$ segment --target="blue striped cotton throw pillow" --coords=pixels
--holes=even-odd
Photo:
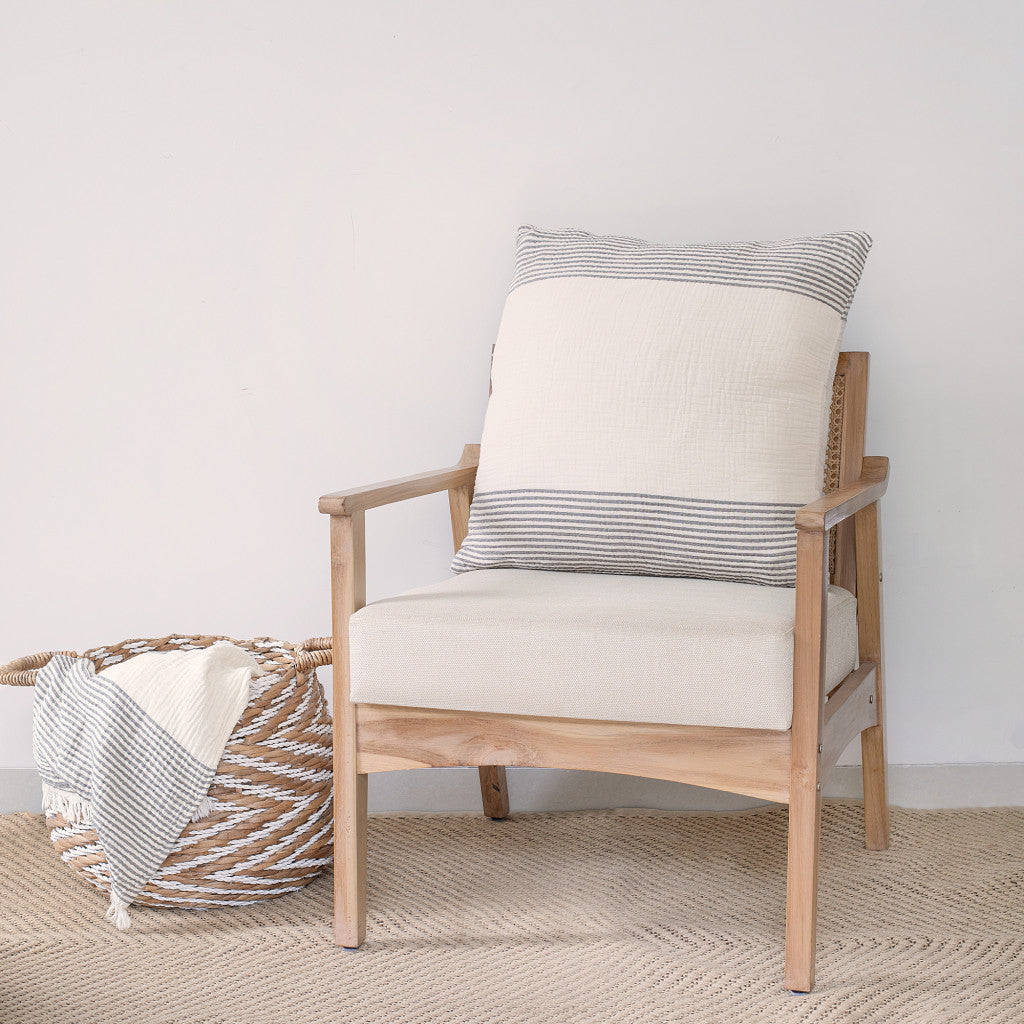
[[[843,327],[872,239],[853,231],[775,242],[676,246],[523,226],[519,233],[515,270],[494,353],[492,382],[468,537],[454,560],[453,571],[503,567],[705,578],[784,586],[795,582],[795,510],[820,496],[832,385]]]

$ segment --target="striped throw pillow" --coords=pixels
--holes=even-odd
[[[862,232],[846,232],[775,242],[676,246],[523,226],[519,233],[515,272],[499,331],[468,536],[452,563],[454,572],[499,567],[705,578],[784,586],[795,583],[795,510],[820,495],[832,384],[843,327],[872,240]]]

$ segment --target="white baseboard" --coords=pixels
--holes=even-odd
[[[0,813],[11,813],[24,811],[41,812],[41,783],[37,772],[33,769],[9,769],[0,769]]]
[[[759,802],[745,797],[667,782],[593,772],[521,768],[508,770],[512,811],[558,811],[628,807],[674,810],[731,810],[756,806]],[[889,770],[889,791],[891,804],[914,809],[997,806],[1024,806],[1024,763],[928,765],[892,765]],[[369,776],[369,803],[371,812],[479,812],[480,800],[476,771],[467,767],[379,773]],[[41,789],[37,773],[31,769],[0,769],[0,813],[39,810]],[[861,798],[862,792],[859,766],[836,766],[826,785],[824,796]]]

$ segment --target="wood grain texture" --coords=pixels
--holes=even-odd
[[[797,531],[825,531],[840,523],[868,504],[878,500],[886,491],[888,484],[889,459],[883,456],[871,456],[863,458],[863,470],[859,479],[799,509],[795,517]]]
[[[872,686],[874,681],[875,665],[870,662],[864,662],[855,670],[847,675],[827,696],[823,716],[823,721],[826,726],[847,701],[852,698],[861,686],[870,678]]]
[[[349,616],[365,605],[365,544],[364,515],[360,512],[350,516],[332,516],[330,522],[332,581],[333,663],[333,734],[335,827],[334,872],[334,940],[339,945],[354,949],[363,943],[365,935],[366,897],[366,844],[367,776],[358,772],[355,705],[350,702],[350,683]]]
[[[790,777],[789,732],[567,719],[361,704],[357,706],[360,772],[401,770],[414,768],[492,765],[581,769],[663,779],[740,793],[761,799],[784,801],[788,798]]]
[[[866,352],[841,353],[840,363],[843,369],[845,386],[839,479],[840,488],[861,478],[865,443],[869,356]],[[834,582],[855,594],[856,579],[853,524],[845,521],[836,525],[836,557]]]
[[[785,987],[792,991],[809,992],[814,983],[821,798],[821,747],[824,719],[825,626],[827,619],[827,548],[825,531],[800,531],[797,538],[796,616],[794,638],[794,699],[789,823]]]
[[[875,687],[875,669],[873,664],[867,663],[848,677],[835,701],[830,699],[826,706],[822,741],[823,749],[820,781],[824,784],[843,751],[867,728],[876,724],[876,715],[874,703]]]
[[[883,850],[889,847],[889,826],[884,719],[885,706],[883,625],[880,546],[878,504],[874,503],[858,511],[855,518],[858,583],[857,590],[860,658],[873,661],[877,665],[874,701],[875,719],[871,727],[862,732],[862,752],[866,845],[868,849]]]
[[[468,465],[459,465],[323,495],[319,500],[319,511],[326,514],[343,516],[350,515],[372,508],[441,491],[474,485],[476,473],[476,464]]]
[[[468,534],[470,509],[473,497],[475,478],[475,468],[479,462],[480,445],[476,444],[466,444],[458,465],[462,467],[474,467],[474,481],[449,489],[448,493],[453,539],[454,552],[457,554]]]

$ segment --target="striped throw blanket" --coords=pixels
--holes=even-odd
[[[162,865],[187,823],[210,814],[212,803],[207,793],[228,739],[248,700],[252,677],[262,670],[250,654],[226,642],[200,650],[145,653],[97,672],[89,660],[57,655],[38,675],[35,691],[33,750],[43,783],[43,810],[94,826],[111,872],[111,902],[106,917],[123,930],[131,925],[127,908]]]

